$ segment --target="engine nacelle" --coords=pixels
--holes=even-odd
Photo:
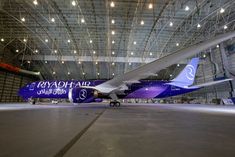
[[[76,88],[72,88],[69,90],[68,97],[69,101],[73,103],[86,103],[93,102],[94,100],[93,91],[92,89]]]

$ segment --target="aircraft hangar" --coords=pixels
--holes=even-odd
[[[0,156],[56,156],[77,156],[81,157],[114,156],[122,157],[137,156],[165,156],[176,157],[180,156],[199,157],[222,156],[235,157],[235,119],[235,80],[235,0],[230,0],[0,0],[0,136]]]

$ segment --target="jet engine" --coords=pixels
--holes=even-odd
[[[93,90],[92,89],[78,88],[72,88],[69,90],[68,97],[69,101],[72,103],[86,103],[93,102],[95,98],[94,98],[93,94]]]

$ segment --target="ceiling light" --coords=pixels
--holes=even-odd
[[[177,67],[181,66],[179,65],[181,64],[177,64]]]
[[[72,73],[69,72],[66,74],[70,75]]]
[[[140,24],[143,25],[144,25],[144,21],[142,20]]]
[[[173,26],[173,22],[170,22],[169,25],[170,26],[172,27]]]
[[[1,38],[1,41],[4,42],[4,38]]]
[[[84,23],[85,21],[83,17],[81,20],[81,23]]]
[[[99,62],[95,62],[96,66],[98,63]]]
[[[45,42],[48,42],[48,39],[45,39]]]
[[[47,64],[47,61],[44,62]]]
[[[114,53],[116,52],[112,51],[112,55],[116,54]]]
[[[74,54],[78,53],[76,52],[78,51],[74,50]]]
[[[55,73],[57,72],[53,71],[53,75],[57,74]]]
[[[94,41],[90,40],[90,44],[91,43]]]
[[[114,61],[113,63],[112,61],[112,65],[115,65]]]
[[[219,45],[216,45],[217,48],[219,48]]]
[[[145,88],[146,91],[148,91],[148,88]]]
[[[73,6],[76,6],[76,2],[74,0],[71,2]]]
[[[225,9],[223,8],[221,8],[220,11],[221,14],[225,12]]]
[[[170,78],[171,77],[174,75],[170,74]]]
[[[176,46],[179,46],[179,43],[176,43]]]
[[[135,53],[131,52],[131,56],[132,55]]]
[[[185,11],[189,11],[190,10],[189,6],[186,6],[185,9]]]
[[[224,29],[227,29],[228,28],[227,25],[224,25]]]
[[[93,54],[96,54],[96,51],[93,51]]]
[[[17,48],[16,52],[18,53],[19,51]]]
[[[100,75],[100,73],[97,73],[97,75]]]
[[[20,21],[25,22],[25,18],[24,17],[20,19],[22,20]]]
[[[148,6],[149,9],[152,9],[153,8],[153,4],[151,2]]]
[[[150,54],[151,57],[153,55],[151,51]]]
[[[206,54],[203,54],[203,57],[206,58]]]
[[[79,64],[81,64],[80,60],[78,63]]]
[[[114,35],[115,35],[115,31],[112,31],[111,34]]]
[[[116,41],[112,40],[112,44],[116,43],[114,42]]]
[[[53,18],[51,18],[51,22],[55,22],[55,19]]]
[[[36,48],[35,53],[38,53],[38,50]]]
[[[197,24],[197,28],[200,28],[202,26],[199,24]]]
[[[84,71],[82,74],[85,75]]]
[[[62,61],[62,64],[64,64],[64,61]]]
[[[115,20],[112,19],[111,22],[113,24],[115,24]]]
[[[136,41],[134,41],[133,44],[136,45]]]
[[[27,40],[25,39],[23,39],[23,42],[27,42]]]
[[[28,61],[26,62],[29,64],[32,62]]]
[[[113,76],[116,74],[112,73]]]
[[[131,62],[129,62],[129,65],[131,65]]]
[[[112,1],[110,4],[111,7],[115,7],[115,3]]]
[[[54,50],[54,53],[57,53],[57,50]]]
[[[69,38],[67,41],[69,44],[71,42]]]
[[[34,5],[38,5],[38,4],[37,0],[34,0],[33,3]]]

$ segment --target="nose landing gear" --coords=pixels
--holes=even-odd
[[[121,103],[118,101],[110,101],[110,102],[109,106],[112,107],[120,107]]]

